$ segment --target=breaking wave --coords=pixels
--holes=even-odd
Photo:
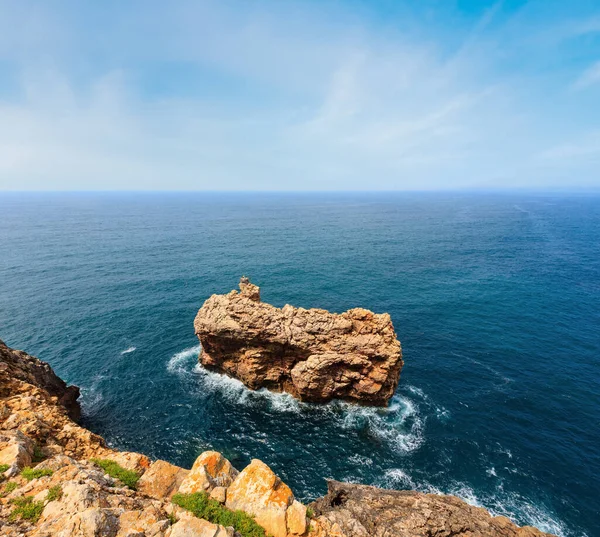
[[[130,347],[124,350],[119,354],[123,355],[128,354],[134,352],[136,349],[135,345]]]
[[[201,350],[201,345],[196,345],[196,346],[185,349],[173,355],[167,363],[167,370],[172,373],[177,373],[182,374],[189,371],[190,359],[193,357],[197,358]]]
[[[335,427],[348,431],[361,431],[384,442],[392,449],[406,453],[417,449],[424,441],[424,421],[420,416],[417,403],[410,398],[397,394],[392,398],[388,407],[366,407],[342,401],[335,401],[325,404],[317,404],[302,402],[287,393],[273,392],[267,389],[251,390],[240,381],[232,377],[205,369],[197,361],[200,345],[175,353],[167,363],[167,370],[194,382],[198,394],[216,394],[231,404],[256,407],[283,414],[295,414],[301,419],[315,416],[328,421]]]

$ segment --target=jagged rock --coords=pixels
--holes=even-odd
[[[181,519],[172,526],[169,533],[168,531],[165,537],[233,537],[233,531],[201,519],[189,517],[189,518]]]
[[[316,516],[311,537],[409,537],[547,537],[550,535],[530,527],[520,528],[504,517],[492,517],[485,509],[471,506],[456,497],[422,493],[411,491],[391,491],[368,486],[328,481],[328,495],[310,504]]]
[[[341,314],[334,314],[322,309],[303,309],[287,305],[280,309],[260,301],[260,289],[245,278],[240,283],[240,293],[234,290],[225,295],[212,295],[199,310],[194,323],[195,331],[202,345],[200,360],[205,367],[222,372],[239,379],[252,389],[264,387],[278,391],[285,391],[304,401],[323,402],[336,398],[354,401],[369,405],[386,405],[396,389],[403,363],[401,347],[388,314],[377,314],[361,308],[352,309]]]
[[[142,475],[137,484],[137,490],[142,493],[157,499],[164,498],[170,498],[179,488],[183,481],[190,472],[162,460],[157,460],[151,464],[149,469]]]
[[[266,464],[257,459],[253,459],[250,464],[242,471],[227,490],[226,506],[233,510],[242,510],[254,516],[256,520],[267,532],[275,537],[287,537],[286,511],[294,501],[294,496],[289,487],[278,478]]]
[[[290,535],[303,535],[307,529],[307,507],[295,499],[286,511],[286,524]]]
[[[215,500],[222,504],[226,504],[226,499],[227,489],[224,487],[216,487],[211,491],[210,496],[210,498]]]
[[[214,451],[205,451],[196,460],[191,470],[180,485],[179,490],[180,493],[210,492],[214,487],[228,487],[238,475],[239,473],[223,455]]]
[[[5,375],[17,380],[23,381],[41,388],[51,396],[56,397],[59,403],[66,408],[71,418],[76,421],[80,418],[81,411],[80,406],[77,400],[80,394],[78,386],[69,386],[55,374],[49,364],[29,355],[25,352],[12,349],[6,346],[4,342],[0,340],[0,375]],[[4,396],[0,390],[0,397]]]
[[[0,434],[0,464],[5,464],[12,468],[11,475],[19,472],[18,471],[31,464],[34,451],[34,442],[20,431],[16,430]]]

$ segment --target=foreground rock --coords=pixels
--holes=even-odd
[[[280,309],[260,301],[260,289],[242,277],[239,292],[234,290],[225,295],[212,295],[199,310],[194,323],[195,331],[202,345],[201,362],[207,368],[223,372],[240,380],[251,389],[266,388],[278,391],[285,391],[302,400],[322,403],[336,398],[358,402],[367,405],[386,405],[396,389],[403,363],[400,343],[397,339],[389,314],[375,314],[367,309],[355,308],[341,314],[334,314],[322,309],[303,309],[287,305]]]
[[[59,382],[49,366],[26,354],[10,349],[0,342],[0,464],[4,465],[0,474],[0,537],[242,537],[232,528],[197,518],[171,501],[174,494],[205,492],[219,504],[248,514],[273,537],[451,537],[538,537],[546,535],[532,528],[519,528],[503,517],[492,518],[484,509],[472,507],[454,497],[382,490],[370,487],[330,482],[328,495],[313,504],[314,518],[309,520],[307,508],[295,498],[290,488],[263,462],[255,459],[239,473],[219,452],[210,451],[200,454],[190,471],[160,460],[152,462],[140,453],[114,451],[107,447],[102,438],[77,425],[69,416],[76,400],[63,398],[68,388]],[[93,463],[92,458],[112,460],[140,476],[134,491]],[[24,501],[30,502],[25,516],[15,516],[15,506]],[[21,471],[30,465],[34,470]]]
[[[373,487],[328,481],[328,494],[310,505],[315,514],[314,524],[316,531],[310,535],[316,537],[418,537],[546,537],[550,535],[530,527],[519,527],[504,517],[492,517],[485,509],[472,506],[455,497],[421,493],[412,491],[394,491],[384,490]]]

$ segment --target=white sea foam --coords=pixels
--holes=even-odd
[[[167,369],[169,372],[182,374],[189,371],[189,363],[187,368],[186,366],[186,362],[189,362],[192,357],[197,357],[201,349],[200,345],[198,345],[193,347],[185,349],[173,355],[170,359],[167,364]]]
[[[134,352],[136,349],[135,345],[130,347],[124,350],[119,354],[123,355],[128,354]]]
[[[102,407],[104,397],[98,386],[101,381],[105,377],[101,375],[97,375],[92,380],[91,386],[87,387],[81,387],[81,404],[82,414],[87,417],[92,417],[100,411]]]
[[[403,470],[399,468],[385,470],[381,484],[386,488],[397,489],[415,489],[416,487],[415,483],[410,476]]]
[[[234,405],[261,406],[278,413],[292,413],[300,416],[304,413],[318,413],[331,420],[333,426],[349,430],[365,430],[371,435],[378,438],[399,451],[406,453],[414,450],[422,444],[424,423],[420,416],[416,402],[407,397],[396,394],[387,408],[367,407],[341,401],[334,401],[327,404],[315,404],[300,402],[289,394],[273,392],[266,389],[254,391],[249,389],[240,381],[220,373],[209,371],[198,363],[197,356],[200,351],[200,346],[195,346],[174,354],[167,363],[168,371],[191,379],[197,382],[197,389],[201,394],[216,393]]]

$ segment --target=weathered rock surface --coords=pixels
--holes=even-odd
[[[328,481],[328,494],[310,505],[315,514],[312,537],[511,537],[546,537],[550,535],[530,527],[519,527],[504,517],[492,517],[485,509],[472,506],[453,496],[446,496],[408,491],[389,491],[367,486]]]
[[[231,464],[228,460],[219,453],[214,451],[208,451],[201,454],[196,460],[191,470],[182,482],[179,488],[180,493],[210,492],[216,487],[228,487],[233,481],[239,473]]]
[[[227,491],[226,506],[233,510],[241,510],[253,515],[258,523],[268,531],[274,537],[287,537],[288,531],[286,512],[294,502],[294,496],[290,488],[277,477],[267,465],[258,459],[254,459],[237,477]]]
[[[45,391],[51,396],[58,397],[58,402],[66,408],[71,418],[76,421],[80,418],[81,409],[77,400],[80,394],[78,386],[69,386],[55,374],[49,364],[29,355],[22,351],[12,349],[6,346],[4,342],[0,340],[0,374],[37,386]]]
[[[388,314],[377,314],[362,308],[351,309],[341,314],[331,313],[325,310],[296,308],[289,305],[279,308],[260,301],[260,289],[242,277],[239,292],[234,290],[225,295],[212,295],[199,310],[194,323],[195,331],[202,345],[201,362],[205,367],[222,372],[239,379],[252,389],[264,387],[278,391],[285,391],[304,401],[325,402],[335,398],[353,401],[368,405],[386,405],[396,389],[403,363],[401,347]]]
[[[147,471],[142,475],[137,484],[137,490],[146,495],[155,498],[170,498],[179,488],[190,472],[186,470],[162,460],[157,460],[151,464]]]

